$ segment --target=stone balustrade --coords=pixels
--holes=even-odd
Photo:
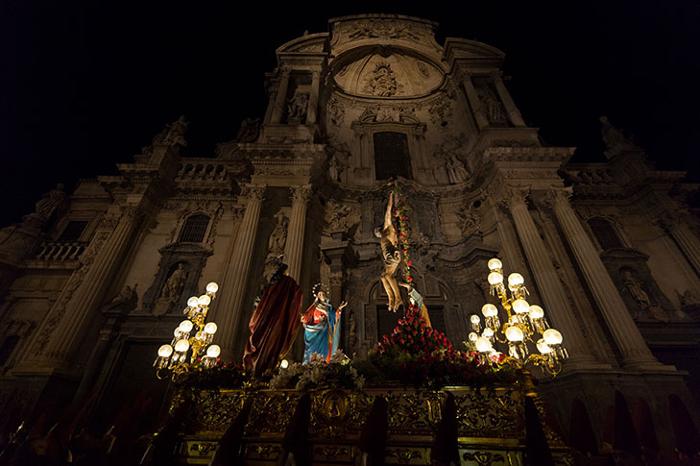
[[[227,176],[227,171],[224,164],[213,162],[183,162],[179,167],[178,172],[176,177],[177,181],[224,181]]]
[[[61,262],[78,260],[84,251],[86,246],[85,243],[76,241],[72,242],[52,241],[43,241],[40,246],[34,258],[35,260],[50,261],[57,261]]]

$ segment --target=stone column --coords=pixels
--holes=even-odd
[[[619,292],[615,286],[596,249],[570,204],[567,196],[562,190],[555,190],[551,192],[555,215],[565,237],[572,251],[578,265],[590,289],[592,295],[606,322],[614,341],[622,356],[623,365],[634,368],[673,369],[669,366],[663,366],[655,359],[630,314]]]
[[[677,244],[683,254],[698,274],[700,274],[700,241],[697,236],[693,233],[685,222],[681,221],[670,221],[663,224],[666,230]]]
[[[121,216],[106,240],[90,264],[82,279],[63,309],[52,309],[52,315],[43,323],[45,327],[42,331],[37,332],[38,336],[51,334],[46,345],[40,343],[40,348],[34,349],[34,359],[38,359],[43,365],[47,363],[54,367],[63,367],[72,359],[74,351],[81,342],[94,310],[100,305],[106,291],[110,286],[114,274],[118,269],[130,245],[139,217],[135,207],[129,206],[124,208]],[[62,305],[60,298],[57,305]],[[52,331],[51,326],[56,326]]]
[[[301,186],[290,188],[292,195],[292,205],[285,249],[285,262],[289,265],[288,274],[298,282],[300,281],[301,268],[303,259],[303,248],[304,242],[307,207],[311,192],[310,184]]]
[[[471,106],[478,128],[481,129],[490,125],[482,110],[481,102],[469,76],[465,76],[463,79],[463,84],[466,96]]]
[[[509,201],[509,208],[520,240],[537,285],[538,291],[544,302],[545,311],[554,325],[561,331],[564,337],[564,345],[570,353],[570,364],[592,363],[594,359],[590,352],[589,345],[584,339],[575,315],[571,308],[545,245],[529,212],[525,200],[528,192],[521,190],[514,190]]]
[[[274,102],[274,106],[272,110],[271,123],[278,124],[281,122],[287,100],[287,96],[290,72],[286,68],[281,71],[277,90]]]
[[[316,123],[318,106],[319,91],[320,75],[319,71],[312,71],[312,77],[311,90],[308,104],[307,113],[306,123],[311,125]]]
[[[217,323],[218,329],[216,339],[224,352],[229,357],[236,353],[237,345],[235,339],[239,332],[243,313],[242,306],[245,296],[249,273],[260,215],[265,187],[261,186],[248,186],[243,194],[247,199],[245,211],[237,235],[234,239],[235,243],[220,286],[220,291],[215,302],[216,306],[213,320]]]
[[[494,81],[496,90],[502,102],[510,120],[513,125],[519,127],[525,127],[526,125],[522,117],[509,92],[500,76],[496,76]]]

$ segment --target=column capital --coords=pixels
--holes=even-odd
[[[530,186],[506,186],[502,193],[502,197],[500,203],[505,207],[511,209],[520,206],[526,206],[527,202],[531,195],[531,190]]]
[[[312,188],[310,184],[295,186],[289,188],[291,193],[293,203],[301,202],[305,203],[309,201],[312,192]]]
[[[251,201],[258,201],[260,202],[264,200],[264,196],[266,189],[265,185],[246,184],[242,187],[241,196],[246,198]]]
[[[552,211],[555,205],[559,200],[568,203],[573,195],[573,187],[564,187],[562,188],[552,188],[548,190],[533,192],[533,199],[538,207],[548,211]]]

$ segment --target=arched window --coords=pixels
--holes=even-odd
[[[198,243],[203,241],[208,228],[210,217],[205,214],[195,214],[188,217],[181,230],[178,241],[181,242],[191,242]]]
[[[669,406],[671,421],[676,440],[676,447],[681,451],[689,455],[696,454],[700,449],[700,435],[685,405],[679,397],[675,395],[669,395]]]
[[[588,220],[588,223],[598,243],[603,250],[606,250],[614,248],[622,248],[624,245],[613,225],[606,219],[599,217],[595,217]]]
[[[582,401],[575,399],[572,404],[570,425],[569,444],[575,449],[582,453],[597,454],[598,451],[596,438],[590,420],[588,412]]]

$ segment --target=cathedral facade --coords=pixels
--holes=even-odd
[[[306,34],[277,48],[278,66],[265,77],[269,101],[264,115],[244,121],[235,140],[220,144],[210,158],[184,157],[187,122],[182,118],[168,125],[131,162],[118,165],[119,174],[81,181],[71,194],[59,187],[45,195],[23,222],[0,230],[0,410],[9,414],[7,423],[84,398],[94,400],[95,416],[106,420],[137,399],[149,413],[157,412],[166,387],[154,378],[152,365],[158,346],[170,340],[189,296],[200,294],[209,281],[221,285],[210,318],[218,324],[216,339],[227,358],[240,359],[255,299],[281,255],[309,304],[313,284],[323,282],[335,303],[348,300],[340,344],[346,353],[360,359],[394,326],[398,315],[387,311],[387,297],[379,281],[383,263],[374,229],[382,225],[389,184],[397,179],[410,210],[412,268],[433,324],[458,345],[467,338],[470,316],[493,300],[486,279],[488,258],[500,257],[507,272],[521,272],[530,290],[530,302],[540,304],[563,335],[570,358],[558,379],[540,384],[557,425],[573,448],[595,454],[613,448],[683,449],[696,433],[700,367],[700,246],[697,219],[684,200],[696,187],[683,182],[685,173],[655,170],[641,148],[601,117],[605,163],[569,163],[575,148],[544,146],[536,129],[527,126],[502,77],[503,52],[487,44],[455,37],[435,42],[436,23],[397,15],[364,15],[330,19],[329,32]],[[298,361],[302,350],[299,341],[293,352]]]

